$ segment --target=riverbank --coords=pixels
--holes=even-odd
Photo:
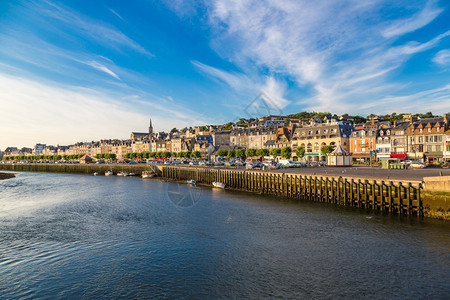
[[[8,179],[16,177],[15,176],[15,174],[13,173],[1,173],[0,171],[0,180]]]
[[[329,203],[339,205],[359,207],[395,214],[421,216],[450,220],[450,186],[446,183],[450,181],[450,176],[424,177],[422,181],[420,176],[413,178],[417,180],[395,180],[395,178],[375,178],[361,174],[368,173],[383,172],[385,170],[355,167],[359,174],[352,172],[352,168],[305,168],[270,171],[182,166],[138,164],[134,165],[110,164],[0,164],[0,170],[19,171],[91,174],[95,172],[102,176],[106,171],[134,173],[138,175],[143,171],[151,171],[164,178],[183,181],[194,179],[197,183],[211,186],[212,182],[223,182],[227,188],[262,194],[279,196],[309,201]],[[339,172],[332,174],[323,174],[318,171],[327,172]],[[422,170],[410,170],[419,172]]]

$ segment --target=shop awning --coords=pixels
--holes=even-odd
[[[407,155],[408,154],[390,154],[391,159],[392,158],[405,159],[406,159]]]

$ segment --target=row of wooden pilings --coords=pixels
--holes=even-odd
[[[421,194],[422,184],[416,184],[388,181],[365,180],[337,177],[308,176],[297,174],[292,174],[236,170],[230,170],[203,168],[189,168],[166,166],[161,166],[161,176],[167,178],[177,180],[186,180],[193,179],[200,184],[210,185],[214,182],[222,182],[228,188],[247,191],[312,201],[330,203],[339,205],[359,207],[400,214],[411,215],[423,215],[423,207]]]

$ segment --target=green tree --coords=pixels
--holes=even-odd
[[[246,152],[246,156],[248,157],[252,157],[256,156],[256,149],[247,149]]]
[[[201,155],[200,151],[194,151],[191,153],[191,157],[194,158],[200,158],[201,156]]]
[[[298,147],[296,150],[296,154],[298,158],[303,158],[305,154],[305,148],[301,147]]]
[[[173,129],[169,132],[172,133],[178,132],[177,128],[171,128]]]
[[[245,159],[246,157],[246,149],[237,149],[235,152],[235,156],[241,158],[241,159]]]
[[[186,158],[191,158],[192,156],[192,151],[186,151],[184,155],[185,155]]]
[[[234,158],[236,153],[236,151],[232,149],[233,150],[229,150],[227,154],[227,157],[230,158]]]
[[[224,157],[228,155],[228,151],[223,149],[221,149],[217,151],[217,155],[221,157]]]
[[[286,159],[292,158],[291,157],[292,151],[291,147],[287,146],[281,149],[281,156]]]
[[[269,153],[275,158],[281,155],[281,149],[277,148],[272,148],[274,149],[271,149]]]
[[[111,160],[116,160],[116,154],[109,153],[106,155],[106,159]]]
[[[260,156],[268,156],[269,154],[269,150],[267,149],[258,149],[256,152],[257,155]]]
[[[325,145],[320,148],[321,153],[326,156],[327,154],[332,152],[333,150],[334,152],[335,146],[333,145]]]

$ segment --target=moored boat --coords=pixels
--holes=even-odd
[[[188,182],[186,183],[191,184],[196,184],[196,181],[194,179],[190,179],[186,181]]]
[[[150,178],[154,177],[154,173],[151,171],[143,171],[142,174],[142,178]]]
[[[105,172],[105,176],[112,176],[113,175],[113,171],[111,170]]]
[[[129,174],[126,172],[119,172],[118,171],[117,176],[126,176]]]
[[[98,175],[98,172],[94,172],[93,175],[96,176]]]
[[[128,173],[127,176],[135,176],[137,174],[133,173]]]
[[[220,182],[214,182],[211,184],[215,187],[224,189],[225,188],[225,184]]]

